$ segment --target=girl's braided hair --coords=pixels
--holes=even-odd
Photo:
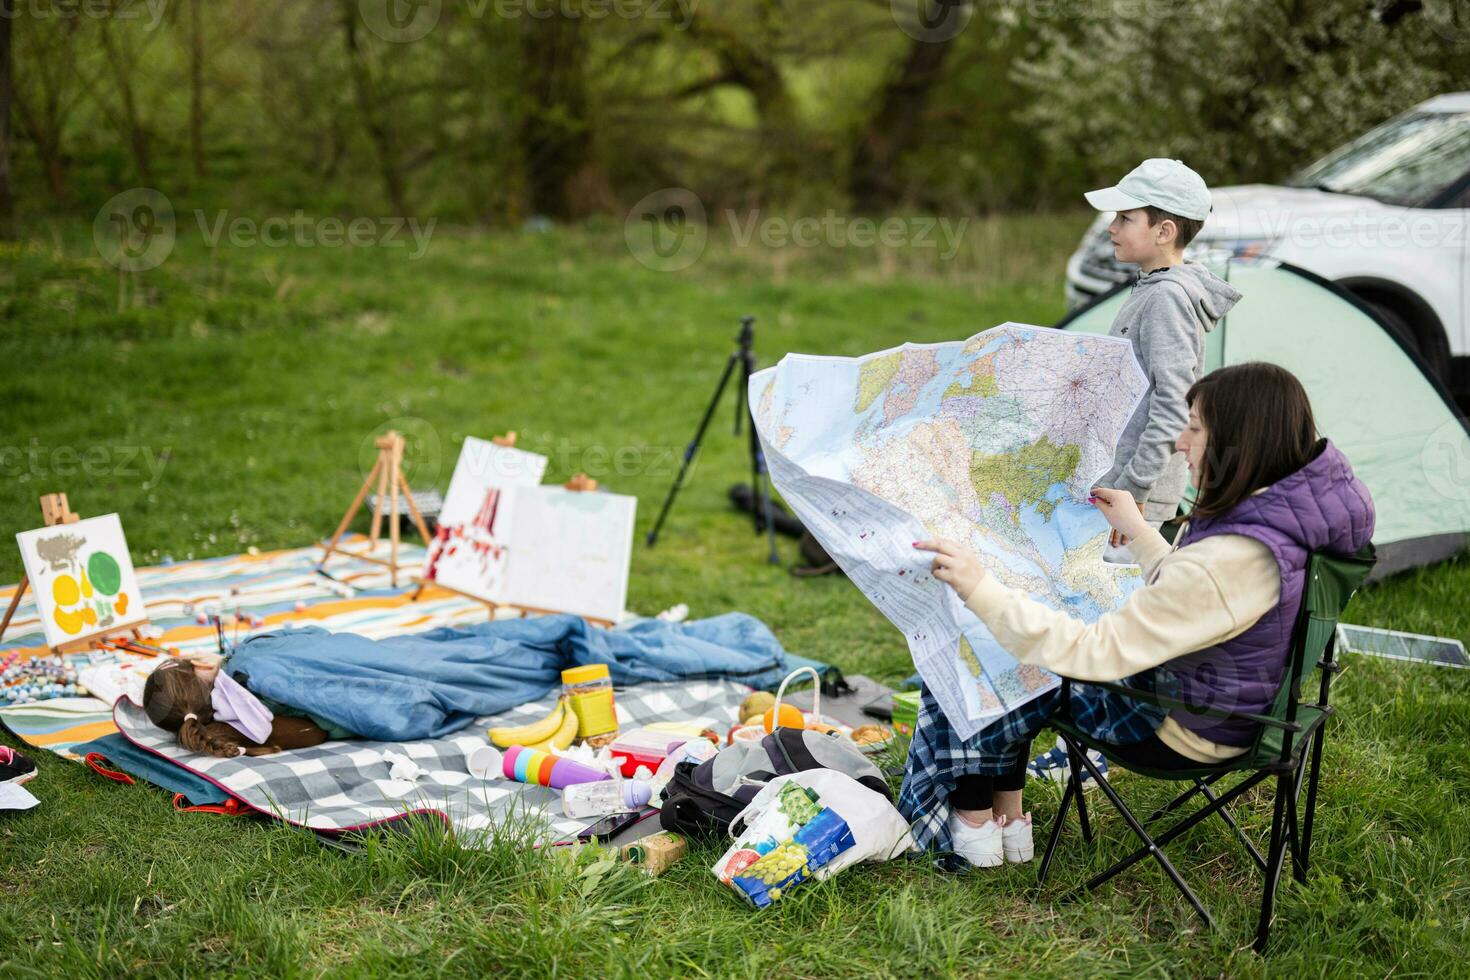
[[[149,675],[144,688],[143,707],[146,715],[161,728],[176,733],[179,744],[189,751],[224,758],[232,758],[241,754],[242,748],[240,736],[230,725],[214,724],[208,687],[199,678],[190,664],[182,661],[170,661],[162,664]]]

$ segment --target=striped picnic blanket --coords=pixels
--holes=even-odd
[[[213,603],[228,617],[237,610],[264,620],[255,630],[224,628],[227,642],[290,625],[312,625],[379,638],[427,630],[437,626],[485,621],[487,613],[483,604],[431,586],[414,602],[412,578],[421,570],[424,548],[404,543],[399,547],[399,587],[391,588],[389,571],[381,566],[335,556],[326,568],[335,579],[352,587],[356,593],[346,599],[331,588],[337,584],[315,571],[322,552],[319,546],[174,563],[137,569],[137,576],[151,623],[165,631],[158,643],[184,651],[217,650],[218,638],[214,627],[200,624],[183,608]],[[70,747],[117,731],[110,705],[92,697],[73,697],[0,708],[0,723],[28,744],[74,759]],[[0,645],[0,653],[18,649],[23,657],[47,654],[35,605],[28,591]],[[353,535],[343,545],[358,552],[387,558],[390,543],[385,538],[369,551],[365,535]],[[127,655],[102,652],[73,654],[67,658],[73,666],[127,659]],[[0,589],[0,604],[8,604],[16,586]]]

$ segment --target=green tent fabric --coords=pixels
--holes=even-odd
[[[1373,578],[1448,558],[1464,549],[1470,528],[1470,428],[1447,391],[1422,363],[1374,313],[1336,285],[1286,263],[1234,263],[1218,271],[1242,292],[1243,299],[1207,339],[1207,369],[1249,361],[1269,361],[1288,368],[1302,381],[1310,397],[1318,426],[1347,456],[1374,497],[1377,513],[1376,545],[1380,556]],[[1126,295],[1126,284],[1062,319],[1057,328],[1105,335]]]

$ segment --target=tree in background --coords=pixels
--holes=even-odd
[[[1458,86],[1463,77],[1464,47],[1447,44],[1419,3],[1385,5],[1356,0],[1207,0],[1178,4],[1151,17],[1056,19],[1041,25],[1041,54],[1017,63],[1017,76],[1035,97],[1022,118],[1035,127],[1050,156],[1077,158],[1093,182],[1112,180],[1149,155],[1185,158],[1212,183],[1277,180],[1354,135],[1423,99]]]
[[[11,95],[22,135],[28,140],[38,159],[52,201],[61,204],[67,197],[67,151],[71,122],[97,80],[98,72],[94,65],[84,65],[82,56],[83,26],[78,18],[23,19],[12,17],[13,85]]]
[[[544,14],[520,19],[520,50],[523,75],[522,109],[519,128],[530,206],[535,213],[561,219],[582,216],[584,202],[575,201],[574,183],[592,181],[596,165],[592,155],[592,121],[588,113],[586,65],[588,56],[587,22],[576,0],[553,4]]]
[[[192,161],[195,177],[203,177],[207,171],[206,153],[204,132],[205,118],[204,93],[204,74],[206,54],[204,32],[201,20],[201,0],[190,0],[188,10],[189,91],[190,95],[189,130]]]
[[[0,239],[13,236],[14,208],[11,171],[11,109],[13,80],[11,58],[11,26],[14,14],[13,0],[0,0]]]
[[[1434,92],[1459,87],[1470,65],[1470,45],[1453,42],[1453,0],[1174,0],[1109,4],[1088,0],[905,0],[965,9],[961,29],[920,40],[896,19],[894,0],[723,0],[538,1],[525,4],[440,0],[429,32],[405,41],[367,20],[362,0],[182,0],[148,23],[139,4],[0,0],[20,15],[2,25],[12,31],[11,131],[7,190],[18,209],[88,209],[138,183],[221,207],[365,214],[385,210],[512,226],[534,213],[568,221],[623,209],[662,187],[688,188],[710,208],[759,208],[811,214],[830,209],[971,213],[1076,204],[1080,192],[1153,155],[1182,155],[1214,182],[1273,179]]]

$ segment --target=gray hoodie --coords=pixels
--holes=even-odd
[[[1145,517],[1157,521],[1173,517],[1186,487],[1187,469],[1184,457],[1172,447],[1187,423],[1188,411],[1185,394],[1204,371],[1204,337],[1242,297],[1239,291],[1195,261],[1175,266],[1138,277],[1112,326],[1109,336],[1129,338],[1150,386],[1119,439],[1113,466],[1097,485],[1126,490],[1145,503]]]

